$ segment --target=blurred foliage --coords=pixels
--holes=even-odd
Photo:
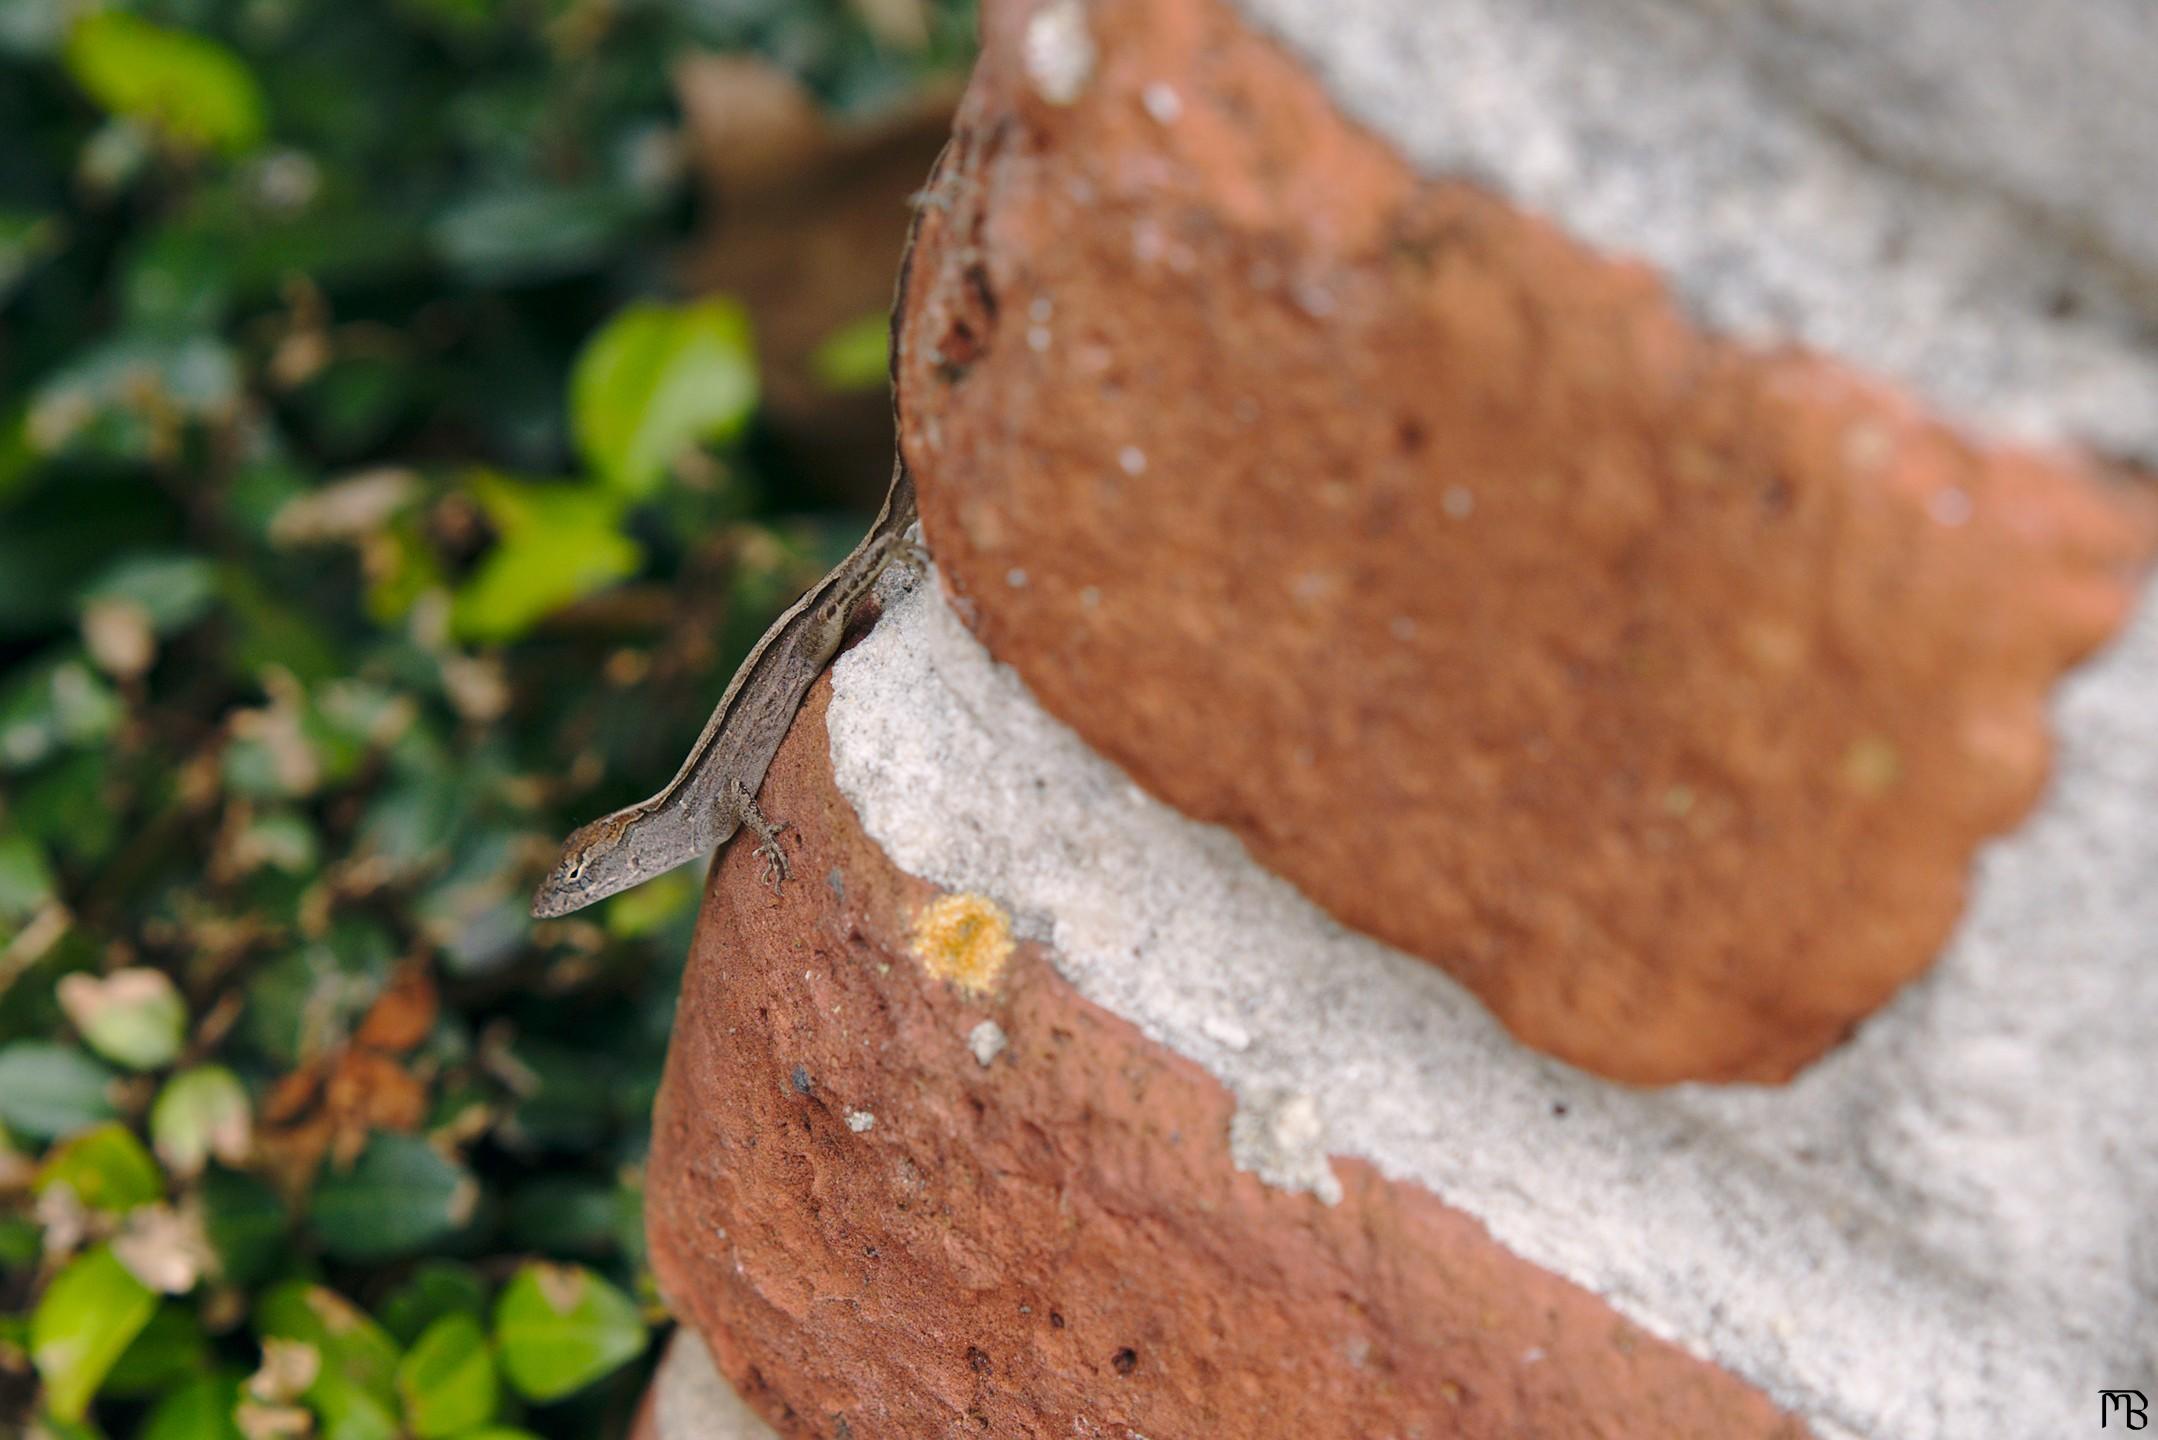
[[[181,1440],[587,1437],[621,1432],[641,1386],[658,1311],[641,1253],[640,1170],[697,883],[676,874],[570,920],[535,926],[525,902],[561,834],[664,779],[762,625],[853,539],[860,517],[780,521],[801,499],[759,436],[754,335],[731,299],[671,294],[667,276],[692,214],[668,62],[695,48],[754,53],[798,77],[838,112],[874,108],[960,63],[973,21],[964,0],[385,0],[0,0],[0,590],[0,1433]],[[880,383],[881,333],[869,324],[836,337],[822,363],[836,386]]]

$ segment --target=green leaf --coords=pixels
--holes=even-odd
[[[655,490],[676,458],[694,445],[726,439],[740,432],[755,409],[759,388],[748,313],[733,300],[714,297],[677,307],[641,302],[620,312],[590,341],[575,363],[570,392],[572,427],[585,458],[609,487],[638,498]]]
[[[208,1369],[210,1353],[206,1337],[192,1307],[169,1299],[162,1301],[148,1322],[114,1364],[99,1392],[108,1397],[140,1398],[167,1391]]]
[[[93,745],[110,737],[125,714],[117,693],[80,658],[68,656],[22,669],[0,694],[0,771],[29,769],[63,747]]]
[[[233,1418],[240,1397],[238,1386],[232,1379],[206,1374],[168,1393],[152,1410],[135,1440],[244,1440]]]
[[[235,1164],[246,1156],[252,1127],[251,1104],[245,1087],[229,1069],[212,1065],[193,1068],[171,1077],[159,1094],[150,1113],[150,1135],[157,1154],[177,1177],[190,1178],[200,1173],[211,1154]]]
[[[64,58],[70,74],[91,98],[112,113],[152,123],[177,142],[190,147],[239,151],[255,144],[264,132],[263,100],[253,77],[241,60],[222,45],[203,37],[160,27],[118,11],[100,11],[78,21],[68,39]]]
[[[206,614],[217,595],[214,567],[200,556],[177,554],[156,556],[134,555],[117,562],[83,590],[80,600],[83,605],[104,601],[127,601],[140,606],[156,633],[164,636],[185,628]]]
[[[54,1416],[66,1422],[80,1421],[109,1370],[147,1323],[158,1305],[157,1296],[126,1270],[107,1245],[100,1245],[76,1258],[53,1279],[32,1316],[30,1348],[32,1359],[44,1382],[46,1402]]]
[[[890,318],[883,310],[861,317],[824,338],[811,354],[810,365],[819,380],[829,389],[841,392],[881,389],[888,383]]]
[[[603,913],[605,926],[610,935],[622,938],[634,938],[653,934],[678,917],[694,909],[702,895],[703,879],[693,868],[685,868],[657,877],[611,899]]]
[[[112,1214],[122,1214],[136,1206],[161,1200],[165,1193],[164,1178],[150,1154],[126,1126],[115,1121],[81,1132],[54,1149],[39,1171],[34,1187],[40,1195],[55,1185],[66,1184],[86,1208]]]
[[[78,974],[65,977],[59,984],[60,1003],[90,1049],[106,1059],[135,1070],[158,1069],[176,1058],[184,1042],[188,1019],[185,1004],[169,976],[161,971],[138,966],[100,977]]]
[[[541,1176],[531,1179],[512,1192],[506,1209],[505,1226],[516,1247],[556,1256],[571,1254],[604,1255],[613,1248],[620,1216],[620,1188],[598,1179]]]
[[[469,1219],[477,1197],[477,1185],[468,1172],[446,1160],[419,1137],[378,1132],[347,1174],[325,1176],[316,1189],[311,1224],[324,1251],[344,1261],[375,1261],[413,1253],[455,1231]]]
[[[42,1250],[42,1228],[35,1222],[18,1216],[0,1216],[0,1270],[15,1268],[25,1269],[34,1266]]]
[[[324,1287],[295,1282],[271,1290],[256,1303],[255,1324],[260,1336],[294,1341],[314,1347],[322,1366],[302,1398],[328,1422],[329,1433],[394,1435],[397,1431],[395,1378],[400,1354],[389,1336],[356,1305]]]
[[[61,221],[50,215],[8,210],[0,212],[0,303],[5,303],[18,284],[37,264],[60,248],[64,232]]]
[[[61,1138],[117,1116],[109,1094],[118,1076],[113,1071],[73,1047],[49,1042],[23,1041],[0,1048],[0,1121],[24,1136],[42,1139]]]
[[[622,234],[645,214],[646,200],[633,192],[604,185],[578,188],[528,188],[484,194],[460,202],[437,217],[429,228],[429,239],[445,261],[486,285],[567,275],[596,265],[615,249]]]
[[[29,835],[12,831],[0,832],[0,925],[11,930],[27,921],[55,897],[57,882],[42,847]]]
[[[109,340],[80,353],[37,386],[27,418],[27,436],[37,452],[50,455],[78,452],[133,461],[148,460],[156,454],[158,438],[175,418],[216,421],[234,414],[243,389],[237,354],[214,336],[136,333]]]
[[[543,1403],[565,1397],[618,1368],[644,1350],[646,1327],[631,1299],[586,1268],[533,1262],[524,1266],[506,1287],[495,1308],[495,1336],[503,1369],[513,1386],[526,1398]]]
[[[519,637],[543,616],[637,571],[643,560],[639,546],[618,531],[622,502],[606,492],[582,486],[529,484],[485,473],[474,479],[472,488],[503,539],[455,594],[451,610],[452,629],[461,640],[493,644]]]
[[[457,1313],[478,1319],[484,1316],[490,1287],[475,1268],[456,1262],[435,1260],[420,1263],[402,1285],[390,1293],[376,1309],[381,1322],[392,1335],[407,1344],[440,1319]]]
[[[249,1286],[271,1272],[282,1257],[289,1221],[279,1197],[261,1181],[249,1175],[211,1167],[198,1186],[205,1233],[218,1259],[219,1277],[232,1286]]]
[[[101,749],[80,751],[48,763],[9,793],[11,817],[18,829],[37,839],[52,855],[85,866],[103,858],[115,845],[125,818],[120,809],[106,802],[107,785],[114,768],[110,753]],[[0,838],[0,925],[10,921],[10,877],[4,850],[7,841]],[[26,910],[12,917],[18,921],[28,916]]]
[[[499,1403],[499,1387],[487,1339],[478,1321],[470,1315],[455,1313],[441,1317],[420,1336],[399,1366],[397,1378],[409,1427],[422,1440],[440,1440],[485,1424],[494,1417]]]

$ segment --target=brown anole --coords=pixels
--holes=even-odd
[[[759,836],[757,850],[776,889],[788,872],[777,826],[756,807],[756,793],[809,687],[833,657],[854,614],[888,564],[917,554],[906,533],[916,517],[914,482],[903,455],[895,452],[892,478],[881,509],[867,535],[845,559],[773,623],[742,663],[681,768],[665,788],[649,798],[588,823],[569,835],[559,858],[535,894],[531,913],[540,919],[564,915],[641,883],[720,847],[745,825]],[[900,322],[922,207],[943,206],[938,191],[951,150],[949,144],[933,166],[931,185],[916,197],[916,214],[902,252],[893,307],[889,358],[896,429]]]
[[[656,795],[582,826],[567,838],[560,857],[536,893],[531,912],[540,919],[561,916],[641,883],[720,847],[745,825],[759,836],[768,876],[776,886],[788,872],[779,831],[756,807],[756,792],[808,689],[838,650],[847,625],[887,565],[912,550],[906,533],[915,518],[914,482],[902,459],[895,461],[891,483],[877,519],[854,551],[776,620],[746,657],[674,779]]]

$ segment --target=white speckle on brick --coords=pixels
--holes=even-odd
[[[1464,519],[1473,514],[1475,507],[1474,494],[1466,487],[1458,485],[1446,487],[1441,497],[1441,503],[1444,513],[1451,518]]]
[[[967,1043],[970,1050],[979,1065],[986,1068],[1004,1051],[1008,1043],[1006,1034],[994,1020],[982,1020],[970,1030]]]
[[[1974,507],[1970,494],[1959,487],[1950,486],[1939,489],[1928,497],[1927,506],[1928,514],[1936,523],[1948,527],[1961,527],[1972,518]]]
[[[1149,116],[1164,126],[1174,123],[1181,115],[1183,110],[1182,100],[1175,87],[1165,82],[1156,81],[1147,85],[1142,92],[1142,103]]]
[[[1044,353],[1051,347],[1052,337],[1050,330],[1044,325],[1037,324],[1027,327],[1026,338],[1029,348],[1037,353]]]
[[[1006,574],[1006,582],[1009,587],[1015,589],[1022,589],[1026,587],[1029,579],[1027,571],[1022,567],[1011,567]]]
[[[845,1122],[850,1131],[858,1134],[867,1132],[874,1128],[876,1121],[874,1113],[856,1110],[851,1110],[846,1113]]]
[[[1143,474],[1147,468],[1147,459],[1144,453],[1138,446],[1126,445],[1119,450],[1117,459],[1119,466],[1127,475],[1135,477]]]
[[[1326,1132],[1316,1099],[1303,1092],[1273,1091],[1244,1100],[1231,1119],[1229,1140],[1233,1164],[1280,1188],[1310,1192],[1329,1204],[1338,1203],[1343,1192],[1327,1158]]]
[[[1022,45],[1024,69],[1037,94],[1053,105],[1070,105],[1084,92],[1096,65],[1097,56],[1082,0],[1051,0],[1029,18]]]

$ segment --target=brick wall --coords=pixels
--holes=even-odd
[[[2096,0],[1977,23],[1957,4],[1585,7],[1319,0],[990,3],[982,59],[927,205],[900,322],[902,443],[919,480],[935,584],[888,590],[884,618],[815,691],[765,786],[764,809],[791,821],[795,882],[773,897],[745,851],[715,865],[660,1102],[647,1218],[663,1288],[741,1398],[787,1435],[2028,1436],[2081,1433],[2100,1387],[2158,1388],[2156,1063],[2147,1040],[2158,998],[2158,610],[2143,601],[2158,521],[2158,255],[2144,222],[2158,197],[2158,41],[2128,3]],[[661,1385],[650,1423],[669,1440],[753,1434]]]

